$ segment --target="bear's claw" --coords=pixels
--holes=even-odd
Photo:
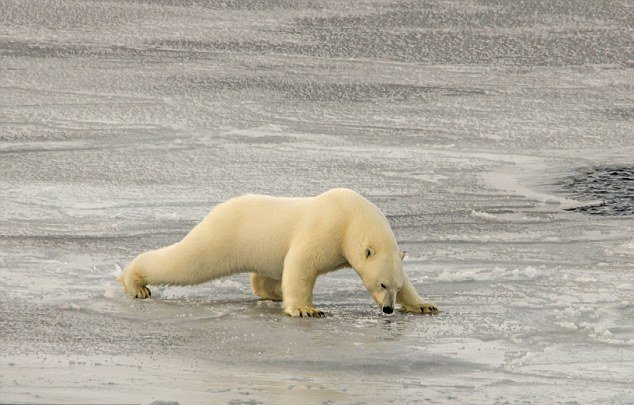
[[[438,308],[433,304],[421,302],[414,304],[402,304],[402,309],[403,311],[415,313],[427,315],[435,315],[440,312]]]
[[[299,317],[311,317],[320,318],[325,316],[324,312],[315,308],[307,307],[302,307],[300,308],[294,308],[287,312],[288,316]]]
[[[151,296],[151,292],[149,288],[145,286],[142,287],[141,286],[134,296],[134,298],[143,299],[149,298]]]
[[[436,314],[439,312],[437,307],[431,304],[422,304],[424,305],[420,306],[421,313],[426,314]]]

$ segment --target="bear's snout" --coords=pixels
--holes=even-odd
[[[393,308],[390,306],[384,306],[382,309],[384,313],[388,314],[392,314],[393,312]]]

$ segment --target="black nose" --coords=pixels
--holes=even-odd
[[[390,306],[384,306],[382,309],[384,313],[389,314],[393,313],[393,308]]]

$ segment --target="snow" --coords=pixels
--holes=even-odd
[[[584,180],[569,188],[564,178],[605,177],[597,167],[634,167],[632,119],[630,6],[585,0],[572,4],[539,0],[524,2],[368,2],[353,4],[330,1],[139,1],[0,0],[0,395],[0,402],[21,403],[418,403],[634,403],[634,244],[632,215],[589,215],[579,208],[601,204],[600,187],[584,197]],[[245,274],[190,287],[154,286],[152,299],[137,302],[124,295],[115,278],[137,253],[178,241],[217,203],[239,194],[314,195],[332,187],[351,187],[368,197],[385,212],[406,255],[405,268],[417,289],[443,310],[437,317],[380,313],[353,270],[345,269],[319,278],[313,301],[329,315],[323,319],[293,319],[283,315],[279,303],[255,299]],[[628,169],[606,188],[619,195],[619,208],[627,214]]]

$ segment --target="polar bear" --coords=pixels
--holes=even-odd
[[[436,306],[423,300],[417,293],[403,270],[402,261],[405,253],[400,251],[388,221],[377,207],[359,194],[349,189],[333,189],[314,197],[306,198],[275,197],[260,195],[247,195],[235,198],[218,205],[178,243],[140,254],[126,268],[120,279],[126,292],[136,298],[147,298],[152,294],[146,285],[191,285],[242,272],[250,272],[253,292],[261,298],[282,301],[285,313],[291,316],[310,317],[322,317],[324,313],[312,306],[313,285],[319,275],[348,266],[355,270],[378,306],[384,312],[390,314],[399,303],[404,311],[433,315],[439,311]]]

